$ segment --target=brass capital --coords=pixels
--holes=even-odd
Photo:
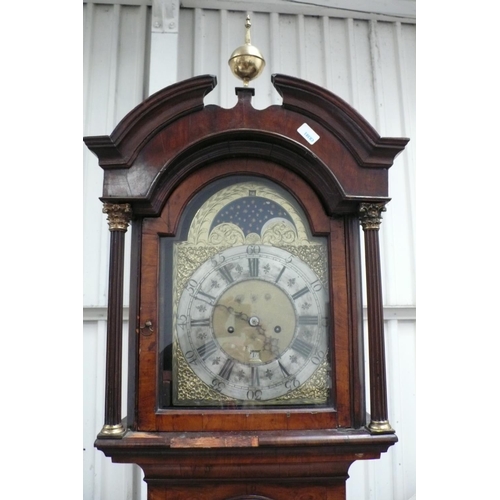
[[[360,222],[364,230],[379,230],[382,220],[381,212],[386,212],[385,203],[361,203],[359,209]]]
[[[132,210],[130,204],[122,204],[104,203],[103,209],[103,213],[106,213],[110,231],[119,231],[126,232],[130,221],[132,216]]]

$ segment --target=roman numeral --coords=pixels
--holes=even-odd
[[[311,315],[301,315],[303,316],[299,316],[298,321],[299,325],[318,325],[319,321],[317,316]]]
[[[191,327],[196,326],[205,327],[210,325],[210,321],[208,317],[207,319],[191,319],[190,322]]]
[[[218,271],[227,283],[227,284],[231,284],[234,281],[230,273],[230,271],[227,264],[224,266],[218,269]]]
[[[206,359],[218,350],[218,346],[214,340],[211,340],[211,341],[205,344],[204,344],[197,349],[197,351],[200,357],[204,360]]]
[[[224,364],[219,373],[220,374],[218,375],[227,380],[229,380],[232,370],[235,364],[235,361],[231,359],[227,359]]]
[[[292,295],[292,299],[295,300],[309,292],[309,290],[307,286],[302,289],[298,291],[294,294]]]
[[[283,266],[283,267],[277,277],[275,281],[275,283],[279,283],[278,282],[282,276],[286,268],[286,266]]]
[[[251,368],[251,375],[252,387],[259,387],[260,385],[259,375],[258,368],[253,366]]]
[[[197,296],[195,298],[204,302],[207,302],[207,300],[209,304],[212,305],[215,303],[216,298],[200,290],[200,291],[197,292]]]
[[[258,277],[259,273],[259,259],[257,258],[248,258],[250,276],[253,277]]]
[[[278,359],[278,363],[282,373],[283,373],[284,377],[289,377],[290,374],[289,373],[286,369],[281,363]]]
[[[313,346],[310,344],[298,338],[296,338],[291,345],[292,349],[301,354],[305,358],[309,357],[310,353],[312,352]]]

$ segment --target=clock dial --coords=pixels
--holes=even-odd
[[[214,391],[241,404],[297,404],[297,399],[285,397],[306,384],[324,362],[328,348],[326,330],[327,305],[328,299],[327,291],[314,271],[302,260],[285,249],[264,245],[240,245],[222,251],[203,263],[194,271],[180,295],[176,324],[177,341],[187,365],[183,375],[204,384]],[[194,398],[175,398],[174,390],[174,399],[178,405],[209,405],[214,403]]]

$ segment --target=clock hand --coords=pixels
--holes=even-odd
[[[249,325],[256,328],[260,334],[265,336],[265,329],[261,326],[259,318],[256,316],[249,317],[246,313],[242,313],[234,311],[235,310],[231,307],[226,308],[238,318],[243,320],[244,321],[248,322]]]
[[[251,326],[256,328],[259,333],[260,334],[267,338],[265,334],[265,330],[260,324],[260,320],[255,316],[249,317],[246,313],[235,311],[232,306],[227,306],[223,304],[218,304],[214,307],[221,307],[227,310],[231,314],[240,319],[246,322]]]
[[[232,315],[233,315],[238,318],[243,320],[243,321],[247,322],[249,321],[249,317],[246,313],[235,311],[233,307],[229,306],[229,307],[223,304],[216,304],[215,308],[216,307],[221,307],[225,309]]]
[[[231,307],[229,307],[230,312],[236,316],[238,318],[246,322],[250,321],[249,320],[249,316],[245,313],[234,311],[235,310]]]
[[[259,324],[257,325],[255,325],[255,327],[259,333],[259,334],[264,336],[266,339],[267,337],[265,333],[267,331]]]
[[[259,336],[263,337],[263,346],[264,350],[271,352],[275,356],[279,354],[279,348],[276,339],[271,336],[266,335],[266,329],[262,325],[259,317],[255,316],[250,317],[245,313],[236,310],[231,306],[227,306],[224,304],[216,304],[215,307],[220,307],[226,310],[227,312],[235,317],[240,319],[256,330]],[[233,327],[231,332],[228,328],[229,333],[235,332]]]

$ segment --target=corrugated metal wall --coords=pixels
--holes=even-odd
[[[354,17],[340,17],[340,13],[324,7],[311,11],[311,5],[292,2],[293,9],[277,1],[257,2],[260,10],[252,13],[252,42],[264,53],[267,63],[264,73],[254,84],[256,91],[254,104],[258,109],[280,103],[280,97],[271,85],[270,75],[274,73],[290,74],[324,86],[350,103],[384,136],[407,136],[412,140],[390,170],[390,201],[381,229],[387,349],[390,421],[401,440],[377,461],[358,461],[351,467],[348,484],[348,500],[409,500],[415,493],[415,321],[415,25],[411,20],[364,14]],[[190,1],[177,3],[143,0],[84,2],[84,135],[109,134],[121,118],[153,90],[195,75],[211,73],[217,75],[218,85],[205,101],[230,108],[236,101],[234,87],[241,84],[229,71],[227,60],[234,49],[243,43],[245,12],[234,10],[245,2]],[[93,449],[93,441],[102,424],[103,410],[105,315],[109,232],[101,208],[102,172],[94,157],[84,149],[84,404],[84,499],[134,500],[146,496],[140,470],[134,466],[115,464]],[[169,21],[169,29],[154,29],[158,14]],[[178,50],[176,54],[162,52],[162,38]],[[227,6],[225,10],[210,8],[218,5]],[[124,301],[128,305],[128,287]]]
[[[105,350],[109,231],[99,198],[102,194],[102,170],[84,145],[84,310],[83,347],[84,365],[83,466],[84,500],[136,500],[146,493],[140,469],[135,465],[112,464],[110,459],[94,449],[93,443],[103,424],[104,404]],[[124,115],[147,96],[147,90],[151,17],[151,9],[147,2],[124,0],[121,4],[84,2],[83,18],[84,22],[84,135],[109,134]],[[126,411],[125,379],[123,383],[123,416]],[[127,305],[129,286],[125,285],[125,295]],[[127,244],[126,261],[130,258]],[[126,322],[123,331],[128,332]],[[124,362],[128,359],[125,353]]]

